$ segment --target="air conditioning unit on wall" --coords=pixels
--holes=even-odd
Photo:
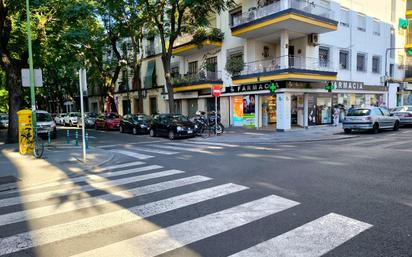
[[[320,45],[319,44],[319,35],[315,33],[311,34],[308,37],[308,43],[314,46]]]

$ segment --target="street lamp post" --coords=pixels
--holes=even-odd
[[[28,42],[29,64],[29,70],[30,92],[31,98],[32,120],[32,124],[34,131],[34,135],[37,136],[36,125],[36,113],[35,92],[35,86],[34,69],[33,65],[32,44],[32,37],[30,20],[30,9],[29,0],[26,0],[26,10],[27,22],[26,26],[27,32]]]

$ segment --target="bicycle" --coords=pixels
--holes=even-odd
[[[41,158],[43,154],[44,148],[43,140],[36,135],[35,134],[33,139],[31,132],[31,128],[25,128],[26,132],[21,135],[20,145],[23,147],[20,147],[20,151],[24,156],[30,150],[32,150],[35,158]]]

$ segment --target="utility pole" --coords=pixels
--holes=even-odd
[[[32,43],[32,38],[30,18],[30,9],[29,0],[26,0],[26,10],[27,22],[26,26],[27,32],[28,41],[29,63],[29,70],[30,92],[31,98],[32,120],[32,124],[34,132],[34,135],[37,136],[36,123],[36,112],[35,91],[35,84],[34,69],[33,64]]]

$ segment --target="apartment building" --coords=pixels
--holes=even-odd
[[[198,110],[210,111],[215,109],[214,100],[210,92],[212,85],[221,85],[223,93],[218,102],[218,106],[224,125],[274,129],[282,131],[289,130],[293,126],[300,126],[304,127],[332,123],[332,109],[336,106],[347,110],[350,106],[379,105],[396,106],[399,102],[396,92],[402,87],[404,78],[405,46],[406,30],[399,27],[400,20],[405,18],[407,1],[383,0],[379,1],[365,0],[238,0],[235,8],[209,17],[210,28],[199,28],[191,35],[183,35],[175,45],[172,66],[174,92],[177,112],[191,116]],[[144,113],[150,114],[168,111],[167,100],[159,43],[155,38],[147,38],[145,42],[145,60],[142,66],[141,75],[144,86]],[[330,82],[336,87],[332,92],[328,92],[325,87]],[[128,100],[136,101],[136,94],[129,92]],[[276,88],[276,93],[271,93],[269,89],[273,84]],[[119,102],[125,97],[120,95]],[[132,112],[137,111],[132,105]]]

